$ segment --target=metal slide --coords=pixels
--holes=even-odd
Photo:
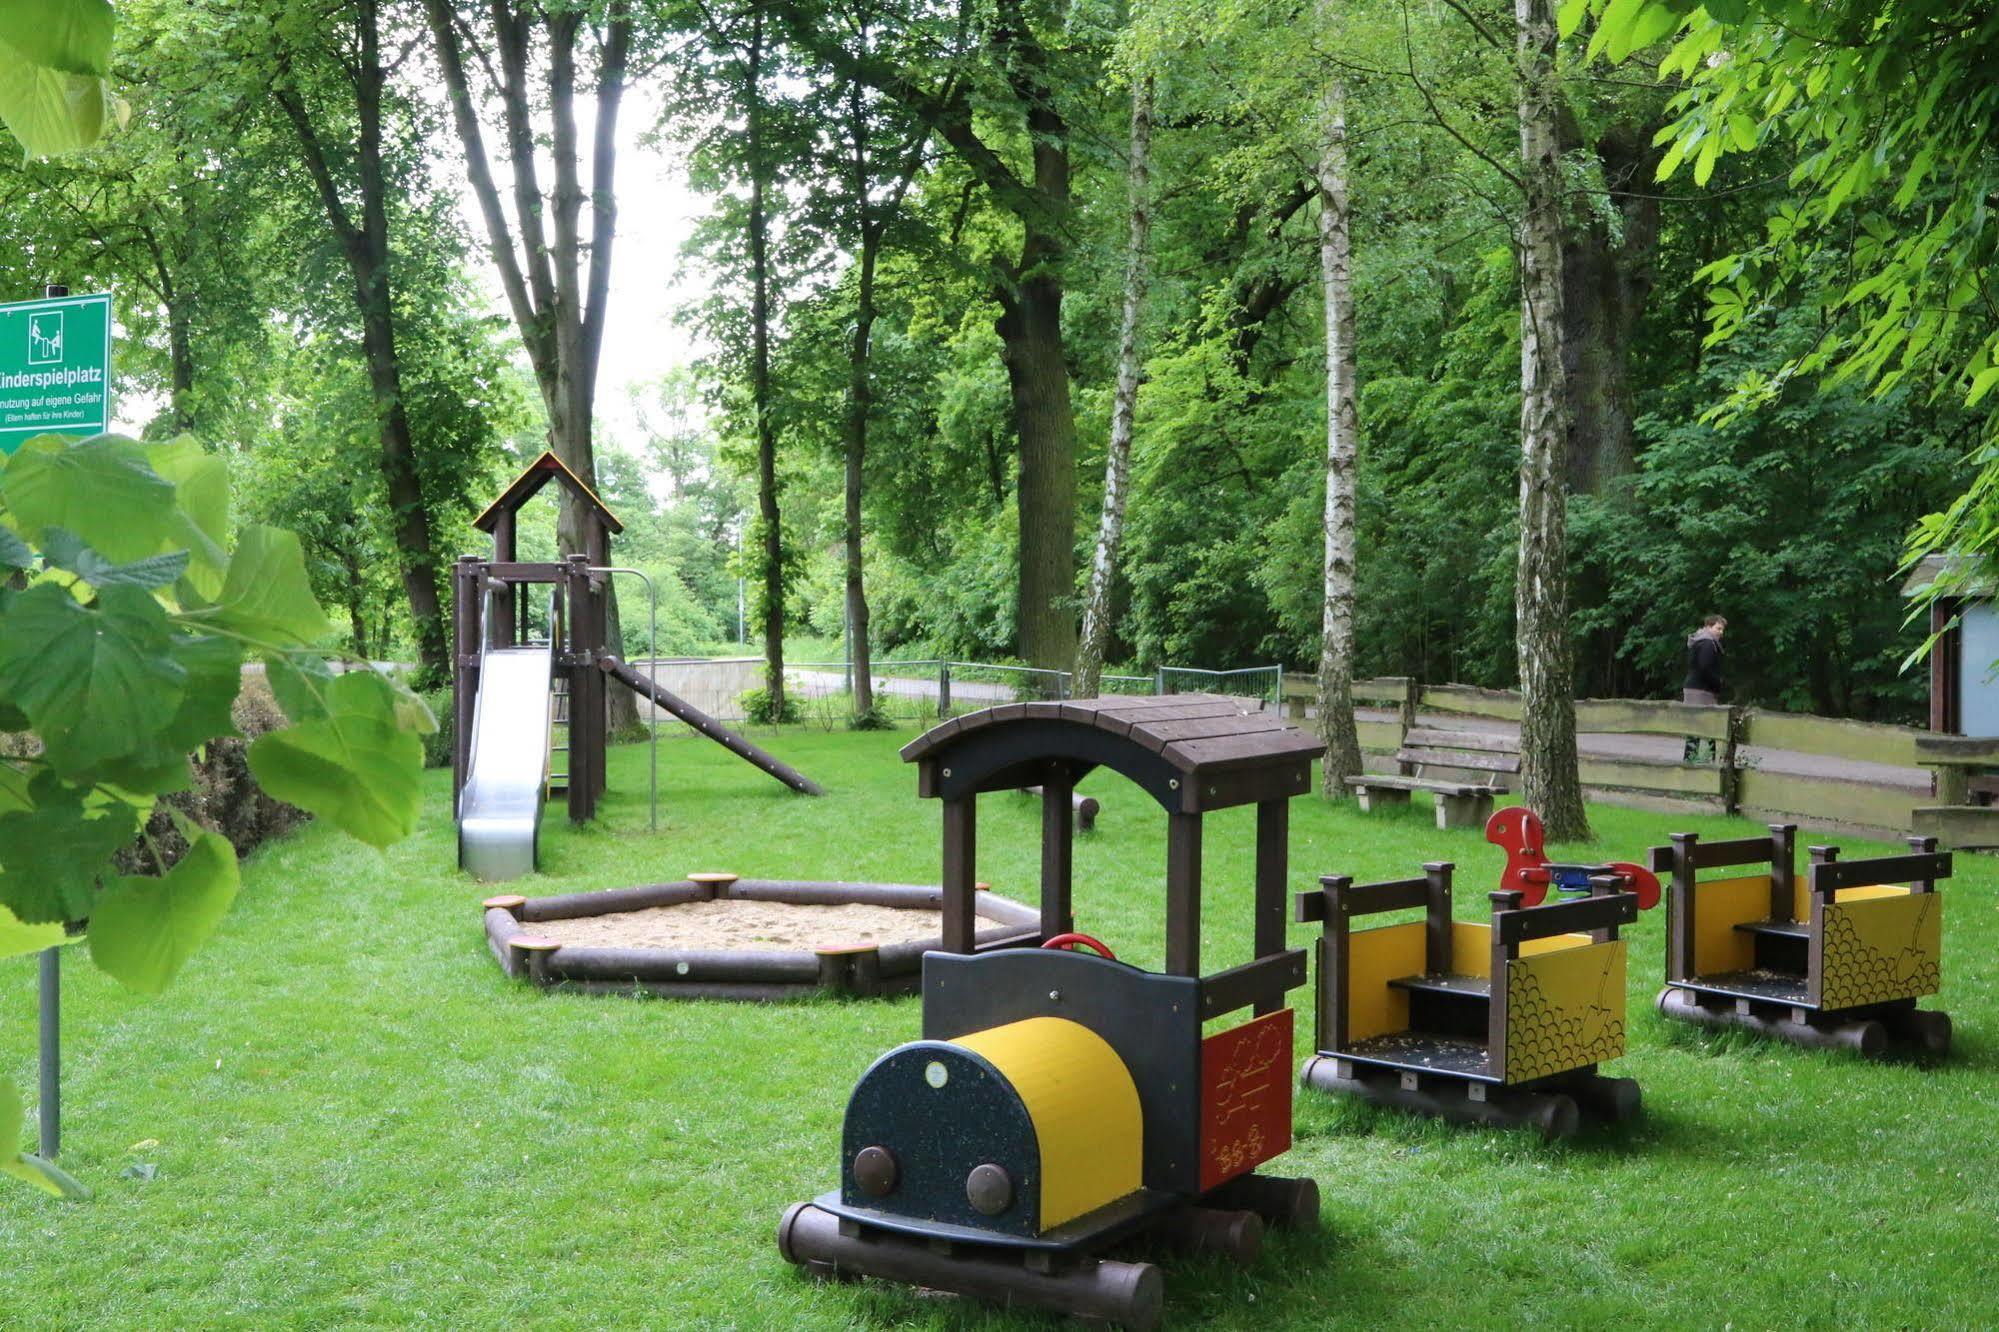
[[[482,653],[467,776],[458,803],[460,867],[483,881],[506,880],[530,873],[536,868],[538,832],[549,768],[552,709],[552,647],[545,645],[489,649]]]

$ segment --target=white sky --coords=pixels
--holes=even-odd
[[[621,111],[617,176],[618,224],[613,256],[611,293],[597,394],[598,446],[636,450],[638,421],[631,402],[631,389],[692,361],[702,349],[693,332],[681,326],[674,313],[698,299],[702,290],[698,269],[684,260],[681,252],[709,203],[689,189],[682,164],[667,150],[644,142],[656,126],[661,108],[649,89],[642,86],[629,89]],[[512,326],[510,309],[489,252],[484,223],[459,159],[455,137],[447,148],[447,177],[457,182],[465,226],[473,241],[470,257],[493,312]],[[113,400],[114,429],[136,434],[165,406],[161,395],[133,391],[129,386]],[[496,126],[487,125],[487,148],[503,199],[511,204],[511,177],[503,154],[494,153],[504,141]],[[579,109],[579,131],[586,149],[594,129],[594,101],[586,99]]]
[[[613,254],[610,297],[597,393],[598,447],[636,448],[637,420],[630,401],[631,388],[691,362],[702,349],[693,332],[680,326],[674,312],[700,298],[699,271],[683,259],[682,250],[709,204],[689,189],[682,165],[671,152],[642,142],[655,128],[661,110],[650,90],[640,85],[629,90],[620,113],[616,182],[618,221]],[[478,242],[473,256],[494,313],[510,320],[512,316],[486,246],[486,230],[468,183],[461,186],[461,205],[468,229]],[[586,148],[594,131],[594,100],[579,104],[579,134]],[[511,178],[502,159],[492,162],[503,199],[511,200]],[[504,141],[488,126],[488,152]]]

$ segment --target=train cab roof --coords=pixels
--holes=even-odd
[[[1260,700],[1208,694],[1110,696],[1085,700],[1004,704],[948,720],[910,742],[900,751],[904,760],[919,764],[919,794],[948,800],[1053,781],[1067,787],[1098,766],[1110,767],[1143,788],[1168,812],[1190,814],[1301,795],[1311,788],[1310,763],[1324,752],[1324,743],[1261,707]]]

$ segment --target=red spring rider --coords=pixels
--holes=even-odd
[[[1659,879],[1650,870],[1629,861],[1588,864],[1553,863],[1547,859],[1542,821],[1530,808],[1519,806],[1500,809],[1486,822],[1485,839],[1507,851],[1507,864],[1501,876],[1500,889],[1522,893],[1522,906],[1540,906],[1551,886],[1559,892],[1584,893],[1592,892],[1592,877],[1616,876],[1620,889],[1636,893],[1640,910],[1654,908],[1661,896]]]

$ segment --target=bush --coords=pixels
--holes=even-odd
[[[890,730],[894,728],[894,723],[878,702],[877,703],[866,712],[850,717],[848,724],[849,729],[857,731],[875,731]]]
[[[422,737],[425,768],[449,767],[453,760],[455,716],[452,689],[448,686],[423,692],[421,697],[436,718],[437,728],[434,733]]]
[[[801,716],[796,699],[786,694],[780,716],[766,688],[756,687],[743,693],[737,697],[747,721],[753,724],[793,723],[799,721]]]

